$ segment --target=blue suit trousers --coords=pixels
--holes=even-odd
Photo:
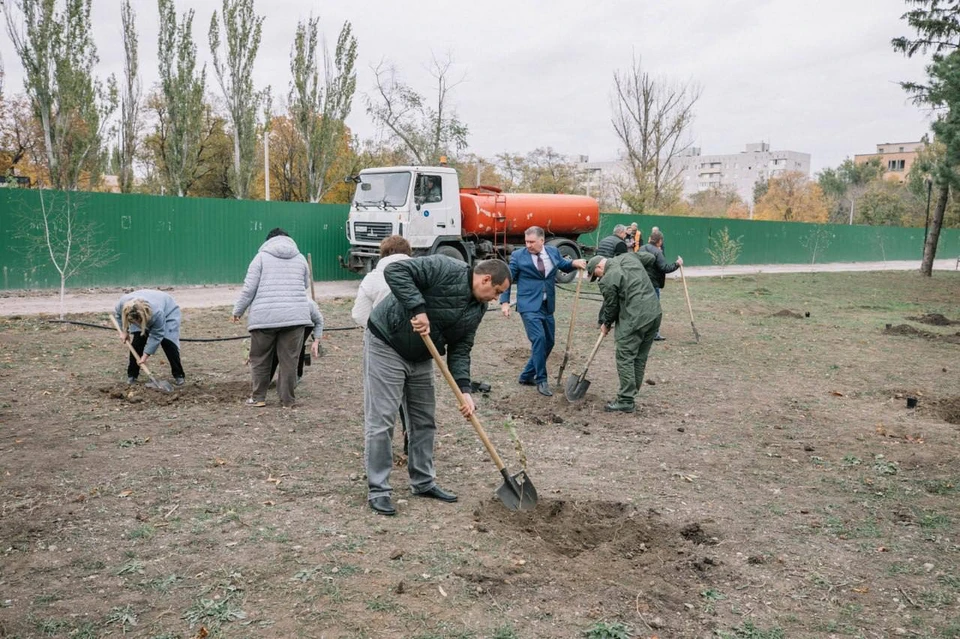
[[[544,304],[539,311],[520,313],[527,336],[531,343],[531,355],[526,365],[520,375],[520,379],[526,381],[531,380],[539,383],[547,380],[546,360],[552,351],[555,343],[555,322],[553,314],[547,313]]]

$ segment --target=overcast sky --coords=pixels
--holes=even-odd
[[[469,151],[488,157],[507,151],[521,154],[546,145],[566,155],[588,155],[593,162],[617,158],[618,144],[610,123],[613,72],[628,68],[635,54],[649,72],[667,79],[698,84],[703,89],[690,135],[703,154],[736,153],[748,142],[768,141],[774,149],[811,153],[814,173],[856,153],[872,153],[877,143],[915,140],[929,130],[929,115],[909,102],[898,81],[923,79],[924,59],[909,60],[891,50],[890,39],[908,33],[900,17],[907,9],[903,0],[612,0],[492,0],[469,3],[433,0],[391,1],[256,0],[256,11],[265,17],[263,41],[256,64],[255,81],[258,86],[272,85],[277,106],[289,90],[289,53],[298,20],[314,13],[332,47],[344,21],[351,21],[358,43],[358,92],[347,124],[364,139],[377,134],[365,111],[364,97],[374,89],[372,67],[383,59],[398,66],[402,79],[424,94],[431,88],[428,68],[432,55],[454,57],[453,77],[465,79],[452,94],[460,117],[469,127]],[[93,0],[94,33],[101,59],[100,72],[123,76],[119,0]],[[155,0],[135,0],[141,42],[141,65],[145,89],[156,81],[157,8]],[[207,31],[212,13],[221,6],[220,0],[176,0],[178,12],[195,9],[194,33],[202,61],[210,61]],[[22,91],[22,69],[5,29],[0,34],[0,47],[6,72],[5,94]],[[209,89],[218,91],[211,69]]]

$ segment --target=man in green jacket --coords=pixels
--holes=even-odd
[[[615,400],[604,405],[606,411],[631,413],[635,412],[635,397],[643,381],[647,358],[661,322],[661,307],[646,269],[647,265],[655,261],[654,255],[642,252],[628,253],[610,259],[597,255],[588,262],[587,271],[593,280],[599,279],[599,288],[604,297],[600,314],[601,332],[606,336],[612,326],[616,325],[616,362],[620,383],[619,391]]]
[[[412,494],[448,502],[456,502],[457,496],[437,486],[433,455],[436,430],[433,361],[421,336],[429,335],[441,355],[446,354],[448,368],[467,401],[459,410],[467,418],[476,410],[471,394],[470,357],[477,329],[489,303],[510,287],[509,267],[501,260],[481,260],[472,267],[446,256],[435,255],[393,262],[384,271],[384,278],[392,293],[373,309],[368,321],[363,345],[365,465],[368,481],[368,503],[377,514],[392,515],[396,514],[389,478],[392,467],[392,437],[395,417],[402,402],[407,417],[408,469]]]

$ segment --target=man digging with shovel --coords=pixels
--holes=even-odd
[[[402,402],[406,413],[409,445],[407,466],[410,478],[410,488],[414,495],[449,502],[457,501],[457,496],[437,486],[434,464],[434,443],[436,432],[433,357],[424,338],[429,337],[440,354],[446,353],[449,372],[462,392],[461,413],[469,419],[476,407],[470,394],[470,356],[477,329],[486,312],[487,304],[509,288],[511,281],[507,264],[499,260],[478,261],[473,267],[440,254],[394,262],[384,270],[384,277],[392,293],[372,310],[363,340],[364,412],[364,459],[368,482],[368,505],[378,514],[390,516],[396,513],[389,479],[393,464],[392,439],[395,417]]]
[[[601,334],[606,335],[612,326],[616,325],[615,341],[616,364],[620,382],[620,387],[616,399],[604,405],[606,411],[631,413],[635,412],[635,397],[643,381],[647,358],[661,322],[661,306],[645,267],[656,260],[650,253],[640,252],[623,254],[610,259],[597,255],[587,263],[587,271],[593,281],[599,280],[598,284],[603,297],[603,304],[600,313]]]

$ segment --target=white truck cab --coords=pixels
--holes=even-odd
[[[396,234],[405,236],[416,254],[448,253],[456,251],[462,260],[467,257],[443,243],[461,240],[460,189],[456,169],[447,167],[398,166],[366,169],[351,179],[357,186],[348,217],[346,232],[351,248],[343,265],[351,270],[363,273],[371,271],[378,259],[380,242],[388,236]]]

